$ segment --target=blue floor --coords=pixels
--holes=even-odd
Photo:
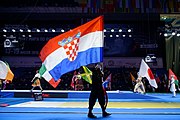
[[[24,107],[26,108],[20,107],[0,107],[0,120],[90,120],[87,116],[88,108],[40,108]],[[101,110],[100,108],[97,108],[93,109],[94,114],[99,118],[96,119],[111,120],[115,120],[113,119],[122,120],[180,120],[180,108],[162,108],[164,109],[156,108],[147,108],[149,109],[143,108],[132,108],[134,109],[128,108],[107,108],[107,112],[111,113],[113,114],[109,117],[103,118],[101,115]],[[117,94],[117,98],[115,100],[115,96],[113,93],[113,99],[109,99],[109,101],[116,102],[169,102],[175,102],[180,104],[180,93],[179,95],[178,93],[176,98],[172,98],[170,94],[163,94],[149,93],[145,95],[141,95],[133,93],[130,93],[129,96],[132,96],[128,100],[128,96],[120,97],[119,98]],[[32,98],[0,98],[0,104],[4,104],[13,105],[35,100]],[[86,98],[44,98],[44,101],[54,101],[69,102],[84,101],[88,101],[88,99]],[[133,99],[131,99],[132,97],[133,95]]]
[[[9,114],[9,113],[4,114],[0,113],[0,119],[3,120],[89,120],[91,119],[86,117],[88,116],[85,114],[59,114],[61,113],[56,114],[52,113],[46,114],[40,113],[36,114],[32,113],[25,113],[21,114],[13,113]],[[129,114],[113,114],[109,117],[103,118],[99,113],[97,116],[98,118],[96,119],[111,120],[180,120],[180,115],[147,115],[139,114],[141,115]]]

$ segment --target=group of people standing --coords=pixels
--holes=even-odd
[[[112,115],[106,111],[106,107],[107,105],[105,99],[105,90],[102,85],[103,81],[103,78],[104,74],[102,68],[102,64],[98,63],[99,64],[96,64],[95,68],[92,73],[92,81],[91,92],[89,98],[89,105],[88,109],[89,109],[88,113],[88,117],[91,118],[96,118],[92,111],[97,99],[98,99],[98,101],[102,110],[102,116],[105,117]],[[138,76],[136,80],[135,79],[136,84],[134,86],[134,90],[133,92],[137,93],[144,94],[146,93],[143,81],[142,82],[143,78],[142,76]],[[41,86],[40,79],[41,77],[37,70],[35,75],[31,82],[34,84],[32,84],[33,88],[31,89],[31,93],[35,87],[39,87],[42,93],[43,90]],[[176,97],[176,89],[177,91],[175,84],[175,80],[173,75],[171,75],[171,79],[169,81],[169,86],[170,90],[172,93],[173,94],[172,97]],[[107,93],[106,94],[107,96]]]
[[[170,78],[168,85],[168,87],[170,91],[171,93],[172,91],[172,97],[176,97],[176,94],[177,88],[180,92],[180,89],[178,85],[177,83],[176,85],[175,76],[176,75],[171,75]],[[146,93],[143,81],[142,82],[142,77],[140,76],[139,75],[136,81],[136,83],[134,87],[134,92],[137,93],[145,94]]]
[[[102,66],[101,64],[97,64],[95,67],[95,70],[93,71],[92,80],[92,87],[91,92],[89,98],[89,105],[88,109],[89,107],[88,117],[91,118],[97,118],[93,113],[92,111],[97,99],[98,99],[98,101],[101,107],[102,111],[102,116],[105,117],[110,116],[111,114],[106,112],[106,108],[105,95],[105,91],[102,86],[104,73],[103,74]],[[33,86],[31,90],[32,93],[34,89],[34,88],[39,87],[42,93],[43,90],[41,86],[41,85],[40,81],[41,77],[38,70],[37,70],[35,75],[31,82],[32,82],[32,86]]]

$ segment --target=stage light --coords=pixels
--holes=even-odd
[[[25,35],[22,35],[22,37],[25,37]]]
[[[5,33],[3,36],[4,37],[6,37]]]
[[[29,37],[32,37],[32,35],[29,35]]]
[[[5,29],[3,29],[3,32],[7,32],[7,30]]]
[[[20,28],[20,32],[23,32],[22,28],[21,30]]]
[[[31,30],[29,29],[26,31],[31,32]]]
[[[111,29],[111,32],[114,32],[114,29]]]
[[[124,38],[126,35],[123,35]]]
[[[35,31],[40,32],[40,30],[38,29]]]
[[[46,30],[45,28],[44,32],[48,32],[47,28]]]
[[[119,37],[119,35],[116,35],[116,37]]]
[[[52,32],[55,32],[55,29],[52,29]]]
[[[65,30],[63,29],[61,29],[61,32],[65,32]]]
[[[180,34],[180,33],[178,33],[177,35],[179,38]]]
[[[119,32],[122,32],[122,29],[119,29]]]
[[[167,37],[169,35],[166,33],[164,33],[164,36]]]
[[[14,29],[12,29],[12,32],[16,32],[16,30]]]
[[[110,35],[110,37],[113,37],[113,35]]]
[[[129,37],[132,37],[132,35],[129,35]]]
[[[177,33],[173,32],[172,31],[172,35],[175,35]]]
[[[131,32],[131,29],[128,29],[128,32]]]
[[[104,29],[104,32],[106,32],[106,29]]]

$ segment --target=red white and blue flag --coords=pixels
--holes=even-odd
[[[102,62],[103,60],[102,50],[104,41],[103,32],[103,16],[100,16],[80,26],[62,34],[55,37],[49,40],[48,42],[42,49],[39,56],[43,64],[52,77],[56,81],[64,74],[68,72],[72,71],[86,65],[93,63]]]

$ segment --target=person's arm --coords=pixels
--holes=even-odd
[[[34,76],[32,80],[31,81],[31,82],[35,82],[34,81],[36,77]]]
[[[170,88],[171,84],[171,80],[169,80],[168,83],[168,88]]]
[[[34,77],[31,82],[33,82],[37,79],[40,79],[40,74],[38,72]]]
[[[104,76],[104,72],[99,68],[100,74],[102,78]]]

